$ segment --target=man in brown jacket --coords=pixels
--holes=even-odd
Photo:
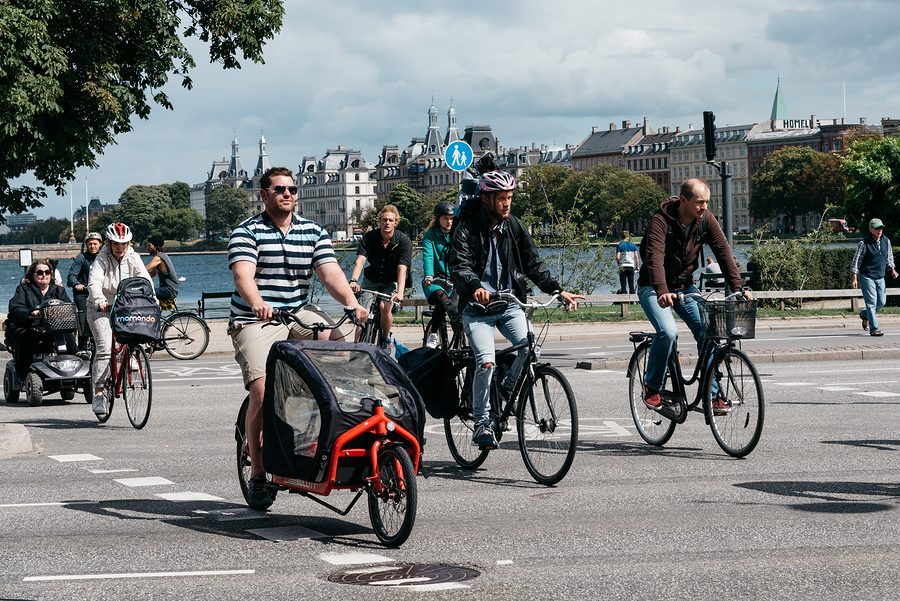
[[[704,180],[693,178],[682,183],[680,197],[669,197],[651,219],[649,227],[640,247],[641,261],[643,265],[638,281],[638,293],[643,310],[658,334],[652,342],[649,353],[644,384],[644,404],[657,411],[661,406],[659,391],[664,386],[667,362],[678,335],[677,325],[672,312],[673,308],[691,330],[699,348],[703,340],[700,311],[695,299],[688,299],[683,303],[677,303],[677,292],[698,293],[692,273],[698,268],[699,255],[703,244],[709,245],[723,271],[725,280],[733,290],[742,290],[742,280],[726,238],[716,218],[707,208],[710,196],[709,186]],[[714,409],[726,413],[729,407],[719,398],[714,399]],[[753,299],[750,290],[744,290],[746,300]]]

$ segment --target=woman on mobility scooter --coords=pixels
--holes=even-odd
[[[4,386],[7,402],[18,402],[19,392],[23,389],[35,356],[43,349],[51,350],[53,346],[53,334],[37,329],[41,319],[40,305],[46,301],[54,299],[67,303],[71,302],[63,286],[54,281],[53,269],[46,259],[38,259],[31,264],[9,303],[9,321],[6,332],[7,344],[13,355],[12,367],[8,366],[4,377]],[[66,354],[74,355],[78,349],[73,332],[63,334],[66,347]],[[40,404],[40,396],[36,394],[34,399],[29,397],[29,404]],[[75,397],[73,392],[67,400]]]

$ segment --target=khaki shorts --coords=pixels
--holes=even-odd
[[[313,338],[312,331],[301,327],[293,322],[289,325],[273,324],[268,321],[256,321],[254,322],[238,322],[228,329],[235,351],[235,360],[240,364],[245,389],[249,389],[249,383],[266,375],[266,364],[270,348],[276,342],[289,339],[300,339],[309,340]],[[298,310],[295,314],[301,321],[311,324],[325,322],[329,324],[334,323],[330,316],[315,306],[308,306]]]
[[[373,282],[364,279],[360,284],[360,288],[376,291],[390,296],[397,292],[397,286],[396,282]],[[360,305],[368,310],[370,308],[375,296],[366,292],[361,292],[359,299]],[[396,307],[392,307],[392,312],[396,313]],[[387,302],[387,299],[380,298],[381,301]]]

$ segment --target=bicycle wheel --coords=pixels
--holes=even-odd
[[[368,493],[368,505],[371,522],[376,535],[381,543],[390,547],[398,547],[406,541],[410,534],[415,521],[417,504],[417,485],[412,460],[402,447],[388,446],[379,450],[377,459],[378,475],[382,490],[380,495],[372,485]]]
[[[207,325],[199,316],[186,312],[173,315],[166,319],[163,326],[161,342],[166,351],[174,358],[181,360],[188,360],[196,358],[203,354],[209,344],[209,330]]]
[[[527,378],[520,394],[517,416],[517,429],[521,453],[527,470],[539,484],[553,485],[561,481],[570,468],[576,452],[578,437],[578,413],[574,394],[566,378],[555,368],[545,365],[535,367],[533,384],[529,390]]]
[[[428,323],[425,328],[422,345],[426,346],[429,338],[432,333],[437,335],[438,344],[437,348],[443,349],[448,347],[449,342],[447,338],[447,329],[445,321],[437,325],[433,318]]]
[[[628,375],[629,379],[629,402],[633,419],[638,433],[644,441],[651,445],[660,446],[666,443],[671,437],[676,426],[675,422],[663,416],[646,406],[643,401],[643,384],[645,380],[647,363],[651,341],[647,340],[636,348],[630,362]]]
[[[756,368],[744,353],[736,349],[726,349],[716,358],[712,373],[707,382],[706,399],[713,399],[713,382],[718,384],[717,396],[721,397],[730,410],[717,415],[711,402],[705,402],[705,412],[713,434],[720,447],[731,456],[742,457],[750,453],[755,447],[760,439],[764,420],[764,400],[762,386]]]
[[[249,454],[247,448],[247,439],[245,433],[245,422],[250,400],[249,395],[245,397],[240,409],[235,424],[236,456],[236,460],[237,470],[240,488],[245,501],[249,505],[250,501],[249,496],[249,484],[251,476],[251,463]],[[269,489],[269,493],[274,502],[278,491],[273,489]],[[267,473],[267,480],[271,481],[271,475]]]
[[[100,423],[104,423],[110,419],[112,413],[115,397],[116,399],[115,390],[116,384],[109,378],[103,392],[106,398],[106,404],[107,412],[103,414],[95,414]]]
[[[474,432],[474,424],[472,400],[472,385],[475,367],[473,359],[464,359],[455,365],[454,379],[459,395],[459,404],[456,412],[453,416],[444,418],[444,429],[449,450],[454,459],[460,467],[467,469],[474,470],[483,464],[489,454],[489,450],[483,450],[471,443]]]
[[[126,411],[132,426],[137,429],[142,429],[148,420],[152,398],[152,380],[149,362],[143,348],[136,345],[129,348],[128,360],[123,368],[125,372],[123,382],[123,394]]]

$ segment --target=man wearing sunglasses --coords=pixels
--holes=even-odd
[[[245,424],[251,463],[250,506],[261,511],[271,505],[272,500],[265,488],[265,472],[261,453],[262,406],[266,377],[266,362],[271,345],[280,339],[311,339],[313,333],[294,324],[290,326],[269,323],[275,309],[292,311],[305,323],[333,323],[328,315],[315,306],[308,304],[309,281],[314,272],[331,296],[342,305],[353,307],[359,320],[364,323],[368,313],[357,301],[336,259],[328,232],[318,224],[293,214],[297,190],[290,170],[278,166],[267,171],[260,180],[260,194],[266,210],[246,220],[234,229],[229,240],[229,262],[236,289],[231,301],[231,312],[228,331],[235,349],[235,358],[241,367],[244,384],[251,397]],[[342,340],[339,330],[327,330],[319,335],[320,339]]]

